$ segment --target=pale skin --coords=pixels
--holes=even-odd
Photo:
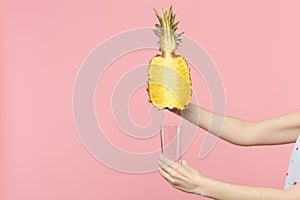
[[[275,117],[260,121],[254,122],[247,121],[233,117],[218,115],[198,106],[190,104],[184,110],[180,111],[174,109],[170,111],[180,116],[203,129],[215,135],[220,136],[220,138],[234,144],[242,146],[267,145],[285,144],[295,142],[300,132],[300,110],[295,111]],[[203,175],[188,165],[185,160],[181,160],[178,162],[172,162],[167,158],[161,155],[158,162],[159,164],[159,172],[173,187],[188,193],[191,193],[207,197],[218,200],[280,200],[300,200],[300,183],[295,185],[292,189],[286,190],[271,188],[246,186],[228,183],[209,178]],[[220,129],[209,126],[213,116],[221,118],[223,123]]]

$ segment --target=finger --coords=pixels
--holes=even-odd
[[[167,173],[171,175],[172,173],[172,168],[171,168],[167,165],[159,160],[158,163],[160,168],[166,172]]]
[[[180,185],[180,180],[182,180],[181,178],[176,176],[177,177],[174,177],[165,171],[163,170],[165,169],[160,168],[158,169],[160,174],[162,175],[165,180],[169,182],[169,184],[178,189],[178,187],[180,187],[181,183]]]
[[[186,161],[182,160],[183,161],[174,162],[170,160],[166,157],[163,155],[161,155],[159,160],[158,163],[161,168],[173,178],[177,177],[180,179],[186,179],[186,174],[188,174],[190,168],[187,169],[186,167],[180,164],[180,162],[184,162],[182,163],[186,164]]]
[[[187,174],[190,168],[187,169],[186,167],[179,163],[182,162],[182,161],[174,162],[171,161],[167,158],[162,155],[160,158],[162,158],[159,161],[159,165],[166,173],[170,174],[170,176],[174,177],[176,175],[178,176],[179,174],[183,176],[185,176],[185,174]],[[185,164],[186,164],[186,161],[183,161]],[[168,164],[171,162],[172,162],[172,164]]]
[[[176,162],[171,160],[162,154],[160,154],[160,156],[159,160],[164,164],[172,168],[177,168],[178,166],[177,167],[178,163]]]
[[[185,160],[181,160],[181,162],[182,166],[183,166],[188,169],[190,169],[191,168]]]
[[[185,160],[180,160],[177,168],[176,169],[177,173],[181,175],[184,180],[183,176],[184,177],[186,177],[189,173],[190,175],[190,170],[192,169],[187,163]]]
[[[163,155],[161,155],[159,159],[159,160],[162,164],[171,168],[174,168],[175,167],[174,163],[176,163]]]
[[[182,167],[183,165],[184,160],[179,160],[178,162]]]
[[[173,184],[171,183],[175,181],[174,180],[170,175],[171,174],[166,173],[166,171],[165,171],[161,168],[159,166],[158,170],[161,175],[170,183]]]
[[[162,160],[160,161],[166,164],[167,165],[169,165],[173,162],[163,154],[160,154],[159,160]]]
[[[179,170],[177,169],[175,169],[165,165],[159,161],[160,165],[160,168],[163,172],[164,170],[164,173],[168,174],[169,179],[174,186],[174,181],[177,180],[185,180],[185,176],[184,173],[179,172]]]

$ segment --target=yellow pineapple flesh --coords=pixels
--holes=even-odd
[[[154,10],[158,19],[160,23],[155,25],[158,29],[154,31],[160,38],[159,42],[160,48],[162,55],[157,55],[152,58],[149,64],[148,71],[148,93],[150,102],[158,109],[170,108],[171,109],[176,108],[181,110],[185,108],[189,103],[191,99],[191,86],[190,71],[187,62],[184,57],[176,54],[175,51],[181,40],[180,41],[179,36],[183,33],[177,34],[176,33],[178,22],[174,23],[175,18],[175,14],[173,14],[172,7],[170,7],[169,11],[162,9],[162,17],[158,15],[157,11]]]

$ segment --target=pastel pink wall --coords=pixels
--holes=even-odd
[[[172,188],[156,173],[137,175],[123,173],[107,168],[94,159],[83,147],[76,131],[72,113],[72,94],[74,82],[81,63],[93,48],[110,36],[129,29],[152,26],[156,22],[152,8],[158,8],[172,4],[181,23],[179,27],[204,47],[217,65],[223,79],[227,99],[226,106],[228,114],[250,120],[258,120],[291,111],[300,107],[299,77],[300,71],[300,43],[299,12],[300,2],[295,0],[241,1],[237,0],[219,1],[139,1],[135,0],[123,1],[72,1],[68,0],[44,1],[30,0],[26,1],[2,0],[0,4],[0,106],[1,110],[0,119],[0,199],[5,200],[72,199],[76,200],[83,199],[95,200],[102,199],[205,199],[180,192]],[[243,148],[220,141],[208,157],[202,160],[197,157],[199,149],[205,133],[199,130],[195,141],[184,157],[193,166],[205,175],[233,183],[282,188],[292,145]],[[203,106],[210,108],[210,98],[204,98],[201,102]]]

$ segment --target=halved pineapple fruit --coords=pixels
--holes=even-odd
[[[176,34],[175,31],[177,30],[177,26],[179,22],[174,23],[175,17],[172,10],[172,5],[168,11],[162,8],[162,18],[154,8],[154,10],[158,19],[160,23],[155,25],[159,30],[155,30],[155,34],[159,36],[159,40],[160,50],[162,53],[162,55],[157,55],[152,58],[149,65],[148,70],[148,89],[147,87],[150,102],[158,109],[170,108],[171,109],[176,108],[181,110],[185,108],[189,103],[191,99],[191,84],[190,71],[188,67],[187,61],[180,55],[175,54],[175,50],[181,41],[179,38],[179,36],[184,33]]]

